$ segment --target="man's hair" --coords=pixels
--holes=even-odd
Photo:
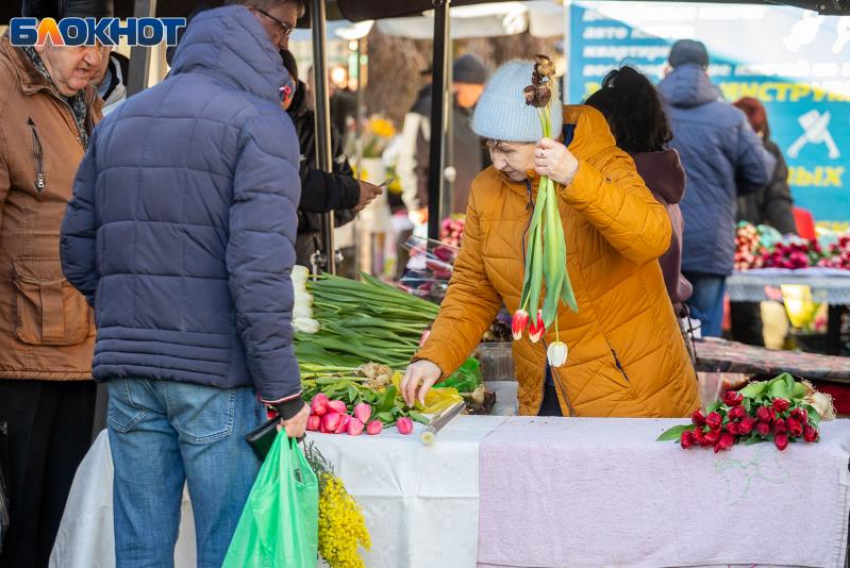
[[[284,4],[294,4],[298,6],[298,16],[299,18],[303,17],[306,11],[306,4],[304,0],[227,0],[226,5],[242,5],[249,8],[257,8],[263,10],[267,10],[276,6]]]

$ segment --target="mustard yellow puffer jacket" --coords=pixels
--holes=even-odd
[[[603,115],[588,106],[564,106],[564,124],[575,126],[569,148],[580,164],[573,182],[567,187],[559,187],[560,211],[567,241],[568,270],[578,303],[578,314],[563,305],[559,313],[560,338],[570,347],[567,365],[552,371],[564,416],[631,417],[685,417],[699,406],[696,376],[669,300],[657,258],[668,249],[672,226],[665,208],[654,200],[628,155],[617,148]],[[429,338],[415,358],[433,361],[448,376],[466,359],[503,304],[513,313],[518,307],[524,275],[523,248],[538,184],[534,176],[524,185],[510,182],[491,167],[481,173],[472,185],[462,246],[448,291]],[[521,415],[536,415],[542,402],[546,363],[546,344],[554,340],[554,329],[549,329],[540,343],[534,344],[526,337],[513,343]]]

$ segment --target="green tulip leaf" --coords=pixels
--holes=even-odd
[[[679,441],[681,437],[684,432],[693,429],[693,424],[688,424],[686,425],[681,425],[673,427],[663,433],[658,437],[656,441],[662,442],[667,441]]]
[[[739,391],[740,394],[746,398],[755,399],[762,395],[767,387],[767,383],[763,381],[748,384],[747,386]]]

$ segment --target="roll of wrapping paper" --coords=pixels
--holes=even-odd
[[[432,418],[427,427],[420,437],[421,441],[426,445],[431,445],[434,443],[437,433],[447,425],[464,410],[467,403],[460,401],[441,411]]]

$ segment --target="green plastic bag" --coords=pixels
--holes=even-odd
[[[434,386],[438,388],[443,387],[451,387],[455,388],[462,393],[471,393],[482,383],[482,379],[479,361],[471,356],[461,366],[457,371],[440,384]]]
[[[222,568],[316,568],[318,556],[318,480],[298,445],[282,431],[277,437],[261,468],[239,521]]]

